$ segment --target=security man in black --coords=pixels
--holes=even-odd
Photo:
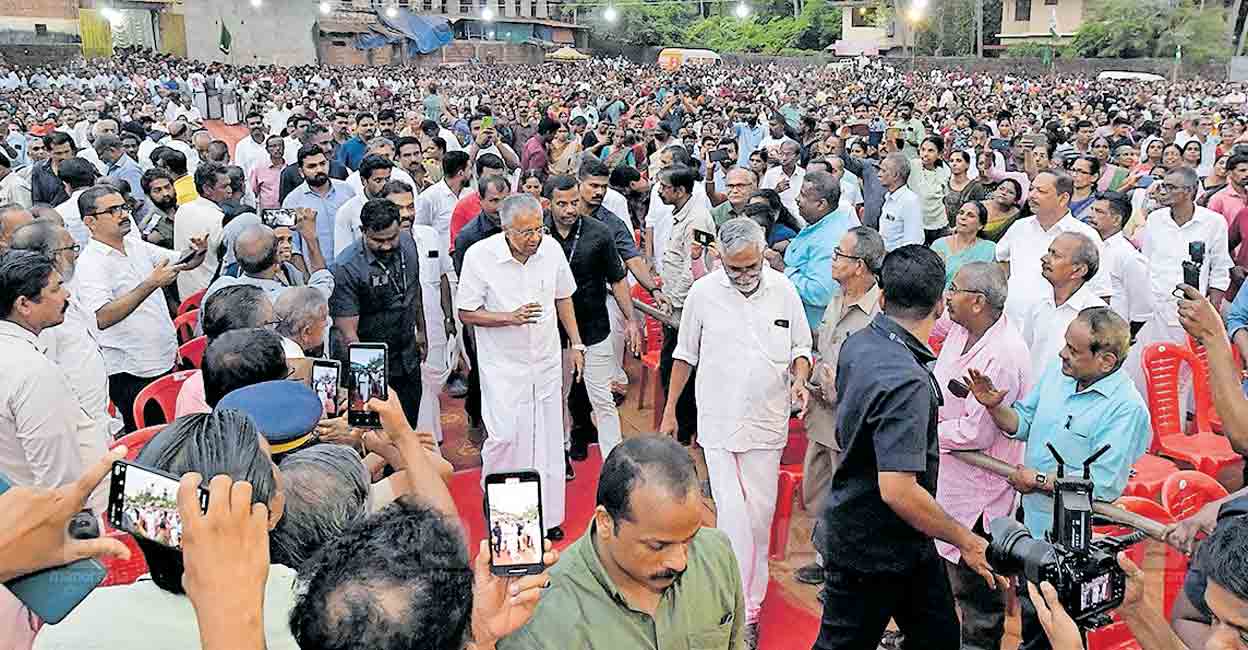
[[[388,347],[388,371],[389,389],[396,392],[409,422],[417,422],[421,394],[421,365],[426,353],[426,329],[419,272],[419,251],[409,232],[401,230],[399,206],[386,199],[376,199],[366,202],[361,211],[362,237],[347,248],[337,257],[334,269],[335,287],[329,301],[329,310],[342,344],[338,348],[344,368],[349,368],[346,346],[354,342],[386,343]]]
[[[941,257],[926,247],[909,244],[886,255],[879,280],[883,295],[882,313],[842,345],[835,382],[839,401],[837,436],[845,455],[823,502],[825,577],[825,600],[816,650],[860,650],[876,648],[891,617],[897,621],[908,649],[959,650],[960,632],[951,587],[932,538],[939,538],[958,547],[970,566],[994,585],[985,557],[987,542],[945,513],[935,500],[940,452],[937,433],[937,413],[942,396],[928,367],[936,359],[924,342],[941,311],[945,272]]]

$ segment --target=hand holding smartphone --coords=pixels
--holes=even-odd
[[[354,343],[349,346],[349,379],[348,424],[354,427],[381,429],[380,415],[365,408],[370,399],[376,398],[385,401],[388,397],[388,346],[383,343]]]
[[[541,504],[540,475],[534,470],[520,470],[512,472],[495,473],[485,476],[485,498],[487,537],[490,549],[490,573],[501,576],[515,576],[537,574],[545,570],[543,559],[545,530]]]
[[[322,403],[325,418],[337,417],[338,411],[339,387],[341,383],[341,368],[338,361],[326,359],[313,359],[309,384]]]
[[[118,460],[113,465],[110,475],[110,492],[107,512],[110,525],[133,535],[180,551],[183,531],[182,521],[177,505],[179,478],[165,472],[145,467],[129,461]],[[198,491],[201,509],[206,511],[208,503],[208,491],[201,486]]]
[[[295,227],[298,222],[298,215],[294,209],[280,208],[268,208],[261,210],[261,220],[262,224],[272,228],[284,227],[289,228]]]

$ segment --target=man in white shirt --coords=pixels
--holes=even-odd
[[[379,136],[369,140],[365,156],[378,156],[391,163],[391,168],[390,178],[415,186],[415,182],[409,173],[398,165],[395,160],[395,145],[393,141],[387,138]],[[348,176],[345,182],[355,191],[357,196],[363,193],[363,178],[361,174],[361,170],[357,169]]]
[[[79,441],[83,463],[88,465],[106,453],[110,442],[123,424],[108,414],[108,375],[102,352],[98,343],[99,332],[94,315],[87,312],[76,295],[70,294],[63,324],[40,331],[39,342],[45,346],[45,355],[60,366],[77,402],[96,425],[85,430]],[[22,228],[14,236],[12,248],[40,253],[53,260],[64,281],[72,284],[80,248],[65,228],[46,221],[39,221]]]
[[[456,302],[461,322],[474,328],[482,386],[482,415],[490,435],[482,448],[483,474],[519,467],[533,467],[541,474],[542,510],[549,537],[556,542],[564,536],[561,526],[565,516],[565,467],[562,404],[562,355],[556,316],[569,338],[575,377],[579,380],[583,371],[585,346],[581,342],[571,299],[576,287],[566,256],[554,239],[544,234],[542,206],[531,195],[519,194],[505,198],[500,209],[503,231],[473,245],[465,255]]]
[[[1124,193],[1104,192],[1089,206],[1089,221],[1104,241],[1099,272],[1109,281],[1111,291],[1108,302],[1109,307],[1130,324],[1133,336],[1151,316],[1151,302],[1147,260],[1122,233],[1122,227],[1132,214],[1131,201]]]
[[[672,145],[656,153],[658,171],[652,178],[657,180],[652,181],[648,211],[645,218],[645,254],[652,260],[656,273],[661,272],[668,242],[673,230],[673,207],[661,200],[657,178],[662,172],[677,165],[691,167],[696,164],[682,145]],[[695,183],[692,200],[704,204],[709,211],[710,206],[709,199],[706,194],[704,183]]]
[[[179,207],[174,220],[173,249],[185,250],[196,236],[206,238],[208,245],[208,254],[205,263],[194,269],[178,275],[177,283],[180,297],[185,300],[195,293],[207,288],[212,281],[219,263],[217,249],[222,237],[224,214],[219,204],[230,198],[232,192],[226,168],[211,162],[202,164],[195,174],[196,189],[199,197]]]
[[[1142,253],[1147,260],[1152,307],[1151,317],[1139,332],[1126,363],[1143,395],[1147,392],[1140,364],[1143,348],[1152,343],[1169,341],[1186,344],[1186,334],[1179,322],[1174,290],[1184,279],[1184,262],[1192,262],[1191,247],[1197,243],[1203,244],[1203,260],[1199,267],[1200,285],[1197,289],[1208,296],[1215,306],[1220,306],[1225,292],[1229,285],[1229,273],[1232,263],[1228,250],[1228,232],[1225,219],[1217,213],[1193,203],[1199,186],[1196,173],[1187,167],[1180,167],[1167,173],[1158,190],[1158,199],[1163,207],[1151,213],[1139,233]]]
[[[1032,362],[1031,377],[1041,377],[1065,344],[1065,332],[1082,309],[1107,305],[1102,299],[1091,292],[1090,278],[1096,274],[1099,267],[1099,253],[1095,242],[1082,233],[1066,232],[1055,236],[1041,262],[1042,276],[1051,286],[1051,291],[1033,304],[1027,316],[1021,321],[1023,340],[1027,343]]]
[[[1062,232],[1079,232],[1100,246],[1100,236],[1092,227],[1074,218],[1069,212],[1069,202],[1074,190],[1073,178],[1065,174],[1048,171],[1039,173],[1032,182],[1028,201],[1034,216],[1022,219],[1013,224],[998,244],[996,252],[996,260],[1006,265],[1009,281],[1006,315],[1019,324],[1026,319],[1034,303],[1051,294],[1051,285],[1041,274],[1041,259],[1047,252],[1052,241]],[[1106,282],[1097,273],[1091,281],[1091,292],[1097,296],[1107,296],[1111,294]]]
[[[910,162],[903,155],[895,153],[887,156],[880,164],[879,179],[886,192],[879,223],[879,230],[884,241],[886,250],[891,251],[906,245],[924,243],[923,217],[920,199],[907,185],[911,171]]]
[[[443,178],[420,194],[414,223],[433,227],[443,239],[443,249],[449,252],[452,248],[450,238],[450,225],[452,213],[466,186],[469,178],[469,155],[461,151],[447,151],[442,160]]]
[[[0,151],[0,205],[15,203],[27,209],[31,207],[32,201],[30,181],[28,177],[13,171],[13,163],[7,155]]]
[[[246,115],[246,123],[249,130],[249,137],[242,139],[235,145],[234,164],[242,168],[246,174],[250,175],[253,168],[266,163],[270,157],[266,149],[267,131],[261,114],[254,111]]]
[[[27,251],[12,251],[0,255],[0,358],[4,358],[5,372],[0,373],[0,470],[14,485],[52,488],[76,481],[84,469],[80,449],[80,426],[90,430],[93,424],[77,403],[61,369],[46,354],[38,336],[44,330],[62,323],[68,299],[68,292],[54,262],[43,255]]]
[[[791,214],[800,219],[799,210],[797,206],[797,198],[803,181],[805,177],[805,170],[797,165],[800,148],[799,144],[792,140],[786,140],[780,146],[780,152],[778,158],[780,164],[769,168],[764,175],[760,183],[760,189],[773,189],[780,195],[781,201]]]
[[[762,227],[747,217],[727,220],[718,230],[722,267],[695,283],[684,302],[669,389],[660,432],[671,436],[677,433],[677,403],[690,378],[693,367],[697,366],[698,441],[704,451],[718,518],[716,526],[728,535],[739,565],[745,596],[747,636],[757,637],[757,624],[768,582],[768,559],[770,528],[776,505],[780,456],[787,442],[789,418],[794,408],[806,414],[812,339],[803,304],[792,282],[764,262],[766,243]]]
[[[1185,115],[1183,121],[1183,130],[1177,133],[1173,142],[1182,149],[1189,142],[1194,140],[1200,142],[1202,151],[1201,159],[1195,171],[1202,179],[1210,174],[1216,161],[1217,148],[1221,141],[1221,137],[1209,135],[1213,125],[1212,116],[1196,112],[1192,112]]]
[[[98,175],[93,165],[87,161],[80,158],[72,158],[62,162],[56,175],[66,186],[69,196],[67,200],[53,207],[61,216],[65,226],[79,245],[84,245],[90,237],[79,211],[78,198],[85,190],[93,185]]]
[[[365,203],[379,196],[382,189],[390,180],[395,169],[393,163],[379,155],[373,154],[364,156],[359,168],[351,177],[363,180],[355,196],[341,206],[334,218],[334,257],[339,256],[348,247],[360,238],[362,225],[360,215]]]
[[[177,342],[168,304],[161,289],[173,283],[182,271],[196,268],[204,262],[208,245],[205,237],[191,238],[190,244],[194,254],[184,264],[175,264],[185,253],[159,247],[128,235],[132,226],[128,208],[120,194],[108,187],[93,187],[83,194],[81,203],[92,210],[84,212],[84,222],[92,234],[77,263],[74,287],[84,311],[95,316],[100,335],[98,340],[108,369],[110,399],[122,416],[128,431],[134,431],[133,405],[138,393],[152,381],[172,371],[176,360]]]

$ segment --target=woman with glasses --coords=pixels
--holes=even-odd
[[[959,270],[966,264],[973,262],[990,262],[995,260],[995,243],[980,236],[984,228],[988,223],[988,208],[980,201],[969,201],[963,204],[955,216],[952,234],[938,239],[931,248],[940,255],[945,262],[946,274],[946,288],[950,285]]]

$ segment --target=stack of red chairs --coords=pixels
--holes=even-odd
[[[789,422],[788,442],[781,456],[776,507],[770,532],[770,558],[774,560],[783,560],[787,558],[787,547],[791,520],[795,501],[799,494],[803,476],[804,461],[808,440],[803,421],[798,418],[791,418]]]
[[[1156,343],[1145,347],[1142,362],[1147,384],[1147,397],[1153,431],[1152,453],[1185,463],[1210,476],[1217,476],[1221,469],[1242,462],[1242,457],[1232,449],[1228,440],[1223,436],[1213,433],[1208,421],[1208,409],[1197,408],[1196,418],[1197,431],[1191,434],[1184,434],[1182,401],[1184,397],[1180,388],[1180,377],[1185,364],[1190,368],[1198,406],[1203,399],[1200,393],[1209,394],[1207,377],[1202,374],[1196,355],[1185,346],[1172,343]]]
[[[644,409],[647,393],[647,388],[653,374],[653,382],[651,390],[653,394],[654,426],[656,430],[661,422],[664,399],[661,380],[658,376],[663,343],[662,324],[656,319],[648,315],[644,317],[645,327],[643,334],[643,351],[641,358],[643,368],[638,395],[638,409]],[[643,287],[637,285],[632,288],[632,298],[654,307],[654,300]]]

